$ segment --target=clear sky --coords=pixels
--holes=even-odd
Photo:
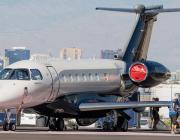
[[[127,7],[131,8],[137,4],[153,5],[158,4],[162,4],[166,7],[180,7],[180,0],[0,0],[0,53],[3,54],[5,48],[10,48],[14,46],[25,46],[30,49],[31,49],[32,53],[50,53],[58,57],[60,48],[65,47],[81,47],[84,51],[84,57],[92,57],[94,56],[99,57],[101,49],[112,49],[123,48],[134,23],[135,18],[135,14],[100,11],[96,11],[94,7]],[[154,26],[153,33],[150,45],[148,58],[152,60],[158,61],[166,65],[172,70],[180,69],[180,13],[172,13],[168,14],[162,14],[158,16],[158,20]]]

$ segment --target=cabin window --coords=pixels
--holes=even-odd
[[[98,74],[96,72],[95,74],[95,78],[98,82],[100,79],[100,78]]]
[[[87,79],[86,75],[83,73],[82,76],[83,81],[86,81]]]
[[[79,77],[78,74],[75,74],[75,81],[79,81]]]
[[[72,74],[69,74],[69,82],[73,82],[73,79]]]
[[[93,80],[92,75],[93,74],[89,73],[89,80],[92,81]]]
[[[108,74],[106,73],[104,73],[104,80],[108,81],[109,79],[108,78]]]
[[[34,80],[42,80],[43,78],[41,72],[37,69],[30,69],[31,73],[31,79]]]
[[[62,82],[66,82],[66,76],[63,74],[62,73],[61,80]]]

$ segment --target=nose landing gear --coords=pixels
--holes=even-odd
[[[3,127],[4,132],[5,131],[10,131],[8,130],[15,131],[16,129],[16,124],[14,123],[10,123],[4,122]]]
[[[3,130],[6,131],[10,131],[8,130],[15,131],[16,129],[16,124],[13,122],[12,121],[11,116],[12,118],[12,114],[10,109],[7,109],[5,112],[5,114],[3,126]]]

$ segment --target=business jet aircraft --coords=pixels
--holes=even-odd
[[[22,108],[32,108],[35,112],[50,117],[49,128],[53,130],[63,130],[64,124],[63,118],[76,118],[78,125],[89,125],[95,122],[100,117],[106,116],[107,113],[112,112],[117,119],[114,128],[115,130],[120,129],[127,132],[128,120],[128,116],[124,111],[127,109],[134,109],[134,111],[139,111],[146,107],[167,106],[171,104],[165,101],[155,102],[120,102],[119,98],[131,96],[139,87],[147,88],[155,86],[167,80],[170,76],[170,71],[163,65],[157,62],[146,60],[153,24],[157,19],[157,14],[165,12],[173,12],[180,11],[180,9],[165,9],[161,6],[156,6],[146,7],[142,5],[138,5],[135,9],[113,8],[97,8],[97,10],[107,10],[111,11],[137,13],[136,23],[134,27],[131,35],[122,55],[116,55],[115,60],[77,60],[67,61],[61,60],[53,61],[48,64],[41,64],[31,61],[21,61],[13,64],[4,69],[0,74],[0,108],[4,109],[17,108],[21,105]]]

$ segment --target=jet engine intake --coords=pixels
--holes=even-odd
[[[138,86],[147,88],[155,86],[165,81],[170,78],[171,75],[169,70],[164,66],[161,64],[157,62],[151,61],[145,61],[143,62],[136,62],[131,65],[129,69],[129,76],[131,80],[132,80],[134,84]]]

